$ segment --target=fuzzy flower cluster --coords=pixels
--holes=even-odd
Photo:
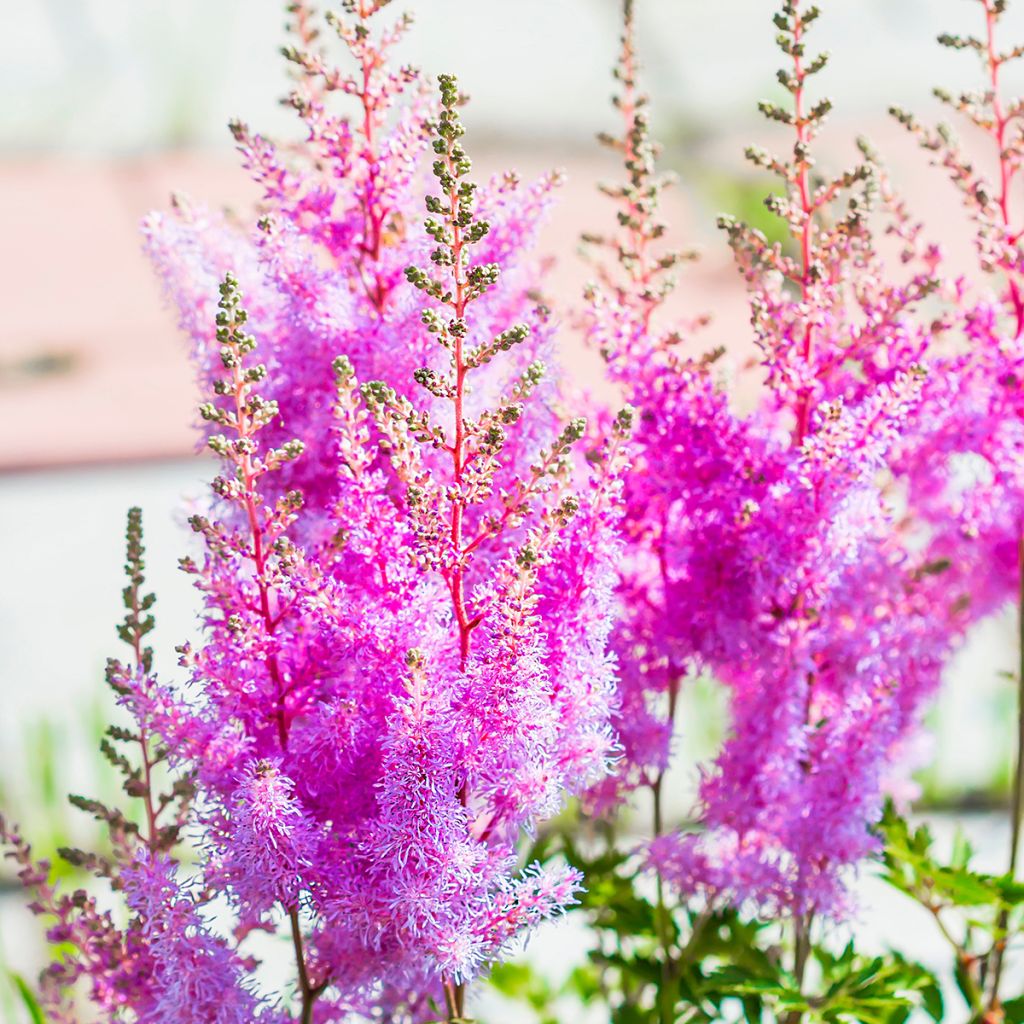
[[[590,445],[584,419],[565,419],[556,407],[552,314],[542,304],[529,252],[555,177],[528,188],[508,174],[479,189],[471,179],[456,81],[443,74],[435,101],[412,68],[392,70],[389,58],[410,20],[388,21],[384,0],[349,0],[326,22],[350,51],[352,73],[327,63],[305,4],[291,5],[298,45],[285,52],[299,70],[291,100],[306,137],[290,151],[236,123],[232,128],[245,164],[263,190],[264,210],[252,230],[186,201],[145,224],[146,245],[192,344],[201,384],[211,397],[200,408],[207,444],[222,463],[209,508],[190,520],[205,553],[181,562],[203,596],[203,640],[179,649],[189,686],[174,690],[155,680],[142,654],[115,679],[139,732],[160,750],[160,769],[189,784],[173,834],[163,834],[143,738],[143,770],[124,759],[130,791],[146,803],[154,841],[127,824],[117,859],[98,868],[124,896],[130,924],[121,930],[88,900],[71,908],[52,895],[20,844],[26,874],[81,952],[78,973],[90,979],[92,1000],[109,1019],[166,1022],[330,1021],[383,1014],[394,1021],[462,1017],[465,983],[576,901],[581,876],[568,864],[520,869],[518,841],[607,772],[617,752],[610,722],[615,666],[609,649],[628,410],[599,446]],[[264,993],[248,937],[261,930],[286,936],[296,959],[295,993]],[[201,835],[197,864],[174,862],[178,832],[186,824]],[[353,99],[358,117],[335,115],[336,93]],[[132,617],[140,607],[138,570],[125,597]],[[47,990],[56,1013],[73,976]]]
[[[959,188],[977,227],[980,278],[950,276],[866,141],[855,167],[820,179],[812,154],[830,103],[811,94],[827,59],[807,47],[817,8],[785,0],[775,19],[786,103],[760,106],[788,137],[781,155],[753,146],[746,156],[782,184],[765,202],[781,223],[779,242],[729,217],[720,221],[747,286],[762,386],[755,407],[741,412],[719,375],[720,352],[689,352],[699,323],[665,324],[673,271],[693,255],[667,248],[646,99],[637,89],[631,0],[618,70],[621,135],[604,139],[624,160],[614,234],[587,236],[603,258],[581,319],[626,407],[569,418],[553,356],[556,325],[530,254],[558,177],[525,187],[513,174],[473,183],[456,80],[442,74],[436,99],[415,70],[392,63],[409,18],[388,19],[388,0],[348,0],[324,22],[348,52],[350,71],[330,63],[306,3],[292,2],[293,107],[304,137],[287,145],[232,124],[243,163],[263,192],[259,217],[251,227],[185,200],[145,221],[146,246],[189,341],[203,392],[203,441],[221,462],[208,505],[190,519],[203,554],[181,561],[202,596],[202,639],[180,648],[183,686],[156,679],[144,638],[152,628],[138,511],[129,514],[124,639],[132,658],[109,664],[108,679],[131,724],[110,727],[102,751],[122,776],[134,813],[73,797],[109,828],[110,852],[61,851],[110,890],[57,891],[16,830],[0,821],[0,833],[64,957],[44,974],[43,1000],[54,1021],[75,1020],[73,992],[81,989],[103,1019],[161,1024],[464,1020],[467,983],[576,901],[584,880],[570,864],[519,865],[520,842],[576,795],[607,816],[636,788],[653,790],[656,823],[648,861],[681,894],[798,917],[845,912],[847,874],[874,850],[884,795],[950,658],[970,627],[1021,592],[1024,526],[1024,252],[1010,197],[1022,165],[1021,103],[1001,96],[1000,70],[1024,50],[999,51],[995,34],[1005,0],[982,0],[986,37],[942,37],[945,45],[978,53],[988,78],[982,93],[942,97],[991,137],[997,186],[987,184],[943,125],[934,131],[895,111]],[[707,672],[729,691],[731,732],[702,779],[697,830],[666,833],[662,805],[682,687]],[[265,989],[261,932],[277,937],[296,962],[290,991]]]
[[[885,790],[952,653],[970,625],[1006,602],[1018,585],[1020,524],[1018,380],[1020,317],[1016,240],[1004,214],[1018,157],[1006,149],[1014,110],[1000,107],[997,55],[991,35],[1002,5],[984,1],[989,41],[947,41],[981,53],[992,76],[992,91],[952,101],[994,136],[999,148],[1002,190],[990,191],[942,133],[921,132],[975,209],[984,268],[1007,273],[1008,295],[972,297],[967,282],[943,275],[940,250],[925,241],[868,143],[860,141],[862,162],[830,181],[814,174],[813,141],[832,104],[811,97],[808,83],[828,62],[808,49],[807,33],[820,12],[806,3],[788,0],[774,19],[786,64],[777,76],[790,102],[761,104],[762,113],[790,133],[788,156],[751,146],[747,159],[781,179],[782,190],[765,201],[784,226],[784,244],[730,218],[720,219],[750,293],[751,316],[764,382],[761,399],[751,412],[737,412],[713,370],[721,352],[693,358],[682,350],[690,325],[663,328],[657,315],[672,282],[667,273],[687,255],[665,250],[656,211],[664,180],[655,174],[645,98],[636,91],[630,2],[619,73],[624,134],[607,140],[624,158],[628,181],[608,193],[618,202],[618,233],[591,239],[616,257],[589,293],[588,333],[626,397],[639,409],[634,468],[627,481],[622,609],[613,643],[622,665],[620,731],[628,765],[594,794],[606,806],[631,787],[650,786],[659,804],[680,690],[696,673],[711,672],[731,691],[731,735],[702,780],[698,831],[655,838],[651,864],[683,891],[778,912],[842,914],[846,905],[845,874],[873,850]],[[894,238],[899,258],[894,268],[880,256],[879,231]]]

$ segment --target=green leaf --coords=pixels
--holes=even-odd
[[[752,996],[747,996],[742,998],[742,1003],[744,1011],[744,1017],[748,1024],[754,1024],[761,1021],[763,1016],[763,1004],[760,998]]]
[[[989,904],[998,900],[998,890],[990,876],[978,874],[963,869],[957,870],[939,868],[934,874],[934,890],[945,897],[951,902],[959,906],[976,906]]]
[[[942,1021],[944,1014],[944,1002],[940,987],[936,983],[925,985],[920,991],[923,1009],[934,1021]]]
[[[962,829],[959,825],[954,833],[953,847],[950,859],[951,866],[956,869],[967,869],[974,853],[973,848]]]
[[[19,975],[12,972],[10,976],[23,1004],[27,1011],[32,1024],[45,1024],[45,1018],[37,999],[25,980]]]
[[[1024,902],[1024,883],[1017,880],[1010,873],[990,879],[991,883],[998,892],[1002,900],[1011,906],[1015,906]]]

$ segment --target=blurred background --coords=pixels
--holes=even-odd
[[[125,510],[134,503],[144,507],[151,582],[157,593],[156,668],[173,678],[175,646],[193,633],[196,602],[176,562],[193,544],[184,520],[211,468],[195,451],[195,395],[183,343],[140,250],[139,219],[176,191],[242,210],[256,197],[236,158],[225,122],[237,115],[265,133],[293,137],[294,121],[276,102],[289,88],[285,63],[278,55],[285,16],[280,0],[33,0],[0,4],[0,371],[0,534],[6,538],[0,599],[0,804],[46,852],[67,841],[88,842],[91,827],[66,810],[65,791],[111,791],[93,750],[110,705],[101,681],[105,657],[116,652]],[[514,167],[527,176],[562,166],[569,178],[537,253],[558,259],[549,287],[565,311],[576,301],[589,273],[575,251],[580,232],[602,227],[610,214],[594,191],[595,181],[616,174],[593,135],[616,125],[608,102],[618,41],[619,0],[412,0],[418,21],[402,55],[428,72],[454,71],[474,101],[465,116],[472,150],[485,170]],[[714,227],[717,212],[732,212],[772,230],[760,201],[770,184],[749,174],[741,152],[750,141],[771,146],[779,136],[756,115],[755,101],[777,94],[770,0],[639,0],[639,43],[665,164],[681,177],[666,211],[679,244],[697,244],[706,254],[681,287],[676,308],[714,318],[697,345],[725,345],[735,368],[752,356],[742,284]],[[820,146],[820,162],[837,170],[855,160],[854,136],[871,136],[916,215],[927,220],[957,265],[971,266],[970,234],[953,189],[886,116],[890,102],[936,118],[930,87],[967,88],[977,83],[977,64],[934,44],[939,31],[975,31],[980,11],[964,0],[827,0],[815,41],[834,55],[819,85],[837,104]],[[953,666],[920,776],[925,806],[952,830],[951,811],[976,836],[993,869],[1002,865],[1004,840],[1001,816],[1011,759],[1013,693],[1002,673],[1014,664],[1010,618],[987,624]],[[698,761],[713,751],[724,727],[719,701],[709,687],[696,689],[684,728],[674,801],[680,815],[689,805]],[[33,972],[42,947],[0,867],[0,969]],[[860,926],[884,942],[903,910],[866,901]],[[595,381],[595,367],[566,328],[563,360],[584,384]],[[1007,43],[1024,40],[1024,9],[1011,7],[1005,21]],[[0,983],[0,1020],[16,1020],[9,995]]]

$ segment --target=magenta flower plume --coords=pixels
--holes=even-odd
[[[297,906],[304,881],[315,867],[319,851],[315,826],[294,797],[294,782],[282,774],[277,764],[264,760],[248,765],[237,790],[230,823],[230,841],[223,853],[225,870],[238,898],[249,914],[279,903],[290,908]]]
[[[138,917],[139,937],[145,947],[146,963],[141,965],[147,981],[129,1002],[139,1021],[151,1024],[179,1021],[188,1023],[241,1024],[257,1020],[281,1020],[277,1014],[261,1011],[255,997],[245,988],[242,964],[224,940],[213,935],[202,921],[194,898],[176,882],[174,864],[165,857],[153,860],[143,855],[123,873],[125,902]]]
[[[965,624],[954,602],[940,598],[932,552],[923,551],[897,518],[889,479],[903,474],[903,452],[924,445],[933,427],[921,418],[931,383],[932,331],[915,313],[921,301],[937,289],[935,251],[924,248],[866,143],[863,162],[830,182],[812,184],[810,146],[831,105],[808,97],[808,82],[827,62],[807,54],[805,38],[818,10],[788,1],[775,21],[789,64],[778,77],[793,99],[789,108],[764,102],[761,111],[796,134],[792,161],[753,146],[746,155],[756,166],[779,174],[786,192],[767,201],[791,236],[788,250],[729,217],[721,221],[750,290],[752,321],[766,381],[761,402],[749,414],[735,412],[714,372],[721,353],[690,359],[680,351],[690,325],[661,327],[657,313],[672,283],[665,274],[689,255],[665,250],[655,209],[665,182],[656,175],[646,105],[636,87],[630,3],[619,74],[625,131],[612,144],[624,158],[628,181],[610,192],[619,205],[619,233],[590,240],[614,251],[618,261],[588,293],[587,336],[606,358],[609,375],[639,410],[634,471],[626,478],[625,552],[614,646],[622,666],[619,730],[627,758],[623,772],[594,791],[602,807],[637,785],[655,790],[656,832],[679,692],[693,672],[710,671],[731,693],[731,732],[701,787],[700,832],[657,839],[652,857],[662,876],[683,888],[778,912],[845,912],[844,873],[877,848],[874,832],[893,758],[917,723]],[[878,255],[866,211],[879,193],[894,227],[918,253],[896,277]]]
[[[400,110],[397,102],[418,80],[412,69],[389,70],[388,56],[409,23],[385,24],[379,2],[357,3],[328,20],[356,62],[351,76],[325,63],[304,4],[292,5],[300,45],[287,52],[301,74],[291,101],[308,135],[295,154],[235,124],[244,164],[263,187],[266,210],[252,234],[185,202],[146,221],[147,246],[193,345],[199,377],[210,398],[201,407],[206,443],[222,464],[209,506],[190,519],[205,548],[200,558],[182,560],[203,599],[201,640],[179,649],[188,689],[156,682],[138,645],[138,594],[125,591],[136,664],[111,673],[117,689],[142,738],[142,768],[120,759],[146,809],[150,832],[125,824],[116,864],[101,870],[123,894],[132,922],[125,933],[104,918],[101,930],[120,951],[105,978],[86,945],[80,973],[96,975],[96,1004],[106,1009],[115,990],[140,1021],[171,1021],[421,1019],[462,1015],[466,983],[525,942],[536,925],[575,904],[582,877],[567,865],[520,871],[518,843],[612,766],[615,660],[608,651],[629,414],[595,444],[583,419],[560,419],[550,358],[555,319],[536,299],[537,278],[527,253],[556,178],[526,188],[509,174],[480,189],[470,180],[455,79],[441,75],[439,105],[420,91]],[[295,957],[296,989],[280,998],[259,989],[250,934],[285,932]],[[179,866],[173,856],[186,824],[197,839],[195,865]],[[360,116],[351,123],[329,110],[334,92],[356,97]],[[165,802],[152,792],[156,750],[173,789]],[[125,951],[146,981],[120,987]],[[429,150],[436,189],[424,196],[420,158]],[[181,804],[171,831],[161,830],[161,813]],[[425,201],[425,232],[413,227]]]
[[[1003,97],[1000,70],[1024,50],[1000,51],[994,38],[1005,0],[983,0],[985,39],[943,38],[982,57],[986,91],[947,99],[992,139],[999,184],[985,183],[944,126],[933,131],[896,112],[961,191],[974,224],[981,277],[952,275],[865,140],[856,165],[831,179],[815,170],[815,142],[832,104],[811,94],[827,58],[808,49],[818,10],[803,0],[783,0],[775,17],[785,103],[759,106],[787,134],[782,156],[755,145],[746,157],[781,184],[764,205],[778,220],[777,240],[729,216],[719,220],[747,289],[758,363],[756,402],[733,401],[720,352],[692,350],[706,316],[667,321],[672,274],[694,255],[668,248],[646,98],[638,90],[631,0],[616,74],[622,133],[603,138],[623,161],[612,233],[586,236],[596,272],[578,319],[623,408],[578,395],[554,358],[559,327],[532,250],[560,177],[473,181],[457,80],[440,74],[437,96],[394,56],[412,21],[388,16],[389,0],[347,0],[323,21],[347,54],[342,67],[331,62],[308,4],[290,2],[297,142],[279,142],[232,123],[241,163],[262,192],[258,214],[227,217],[184,198],[144,222],[145,247],[186,336],[202,391],[201,443],[217,460],[210,494],[189,519],[199,552],[180,561],[196,588],[200,630],[180,652],[178,680],[154,674],[140,511],[129,511],[122,639],[131,654],[106,670],[121,721],[107,730],[100,750],[122,781],[125,807],[75,795],[71,802],[104,825],[102,850],[61,849],[60,856],[90,881],[67,891],[2,819],[0,838],[60,954],[39,986],[47,1019],[153,1024],[468,1023],[473,984],[528,943],[538,927],[580,904],[598,940],[571,985],[601,991],[615,1020],[711,1019],[737,1005],[757,1019],[852,1018],[857,999],[888,1020],[941,1000],[936,979],[901,960],[814,948],[811,921],[851,913],[849,879],[889,834],[885,865],[937,918],[960,901],[932,883],[972,879],[995,909],[987,954],[953,937],[962,989],[978,1019],[1001,1014],[999,976],[1019,894],[1007,878],[936,867],[922,837],[894,830],[884,804],[946,667],[970,628],[1020,595],[1024,555],[1024,250],[1011,192],[1024,164],[1023,103]],[[684,829],[670,829],[665,807],[684,691],[699,676],[720,683],[730,722]],[[614,831],[624,801],[645,788],[653,799],[653,835],[637,849]],[[757,939],[766,914],[794,941],[793,970]],[[551,821],[578,802],[587,835],[582,843]],[[1024,758],[1015,777],[1017,842]],[[273,980],[282,952],[291,982]],[[899,258],[882,257],[884,231]]]

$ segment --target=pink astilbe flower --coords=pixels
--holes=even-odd
[[[245,988],[244,968],[225,940],[210,933],[199,914],[194,900],[176,880],[174,864],[166,857],[151,859],[145,855],[123,872],[126,905],[138,916],[140,940],[145,945],[146,959],[139,972],[147,980],[131,997],[129,1005],[140,1024],[171,1024],[172,1020],[190,1024],[246,1024],[255,1020],[281,1022],[284,1016],[260,1007],[256,998]]]
[[[421,327],[421,307],[405,280],[406,268],[428,261],[431,242],[418,229],[423,192],[423,163],[431,139],[426,123],[438,113],[413,68],[391,69],[391,55],[410,25],[404,17],[389,25],[378,13],[383,4],[358,3],[349,16],[328,18],[358,68],[352,75],[330,65],[310,35],[286,51],[300,75],[289,101],[307,135],[298,146],[279,146],[236,122],[232,128],[246,167],[263,189],[266,209],[251,231],[184,199],[169,214],[153,214],[145,223],[146,247],[195,351],[198,374],[206,391],[221,371],[213,326],[216,287],[229,270],[240,283],[270,375],[263,394],[278,403],[281,418],[266,425],[267,444],[297,439],[307,446],[306,458],[285,466],[268,483],[271,498],[300,488],[308,511],[298,528],[323,532],[331,527],[325,519],[340,500],[335,452],[323,444],[334,410],[334,383],[322,369],[341,353],[349,359],[358,380],[382,380],[406,398],[416,394],[413,372],[427,366],[439,371],[444,360]],[[511,174],[498,176],[479,192],[478,210],[491,229],[478,243],[478,262],[502,266],[502,276],[475,305],[481,337],[520,321],[530,336],[480,378],[468,402],[475,413],[483,409],[532,361],[550,356],[554,323],[528,296],[536,282],[526,259],[559,178],[553,174],[528,187]],[[356,98],[360,109],[355,123],[325,111],[335,93]],[[525,428],[509,439],[509,446],[540,447],[532,419],[544,408],[537,403]]]
[[[180,1019],[283,1019],[305,1024],[366,1018],[410,1022],[463,1017],[466,983],[525,942],[536,925],[574,904],[582,879],[568,865],[520,872],[519,841],[608,771],[617,751],[609,720],[615,697],[615,659],[608,649],[630,414],[620,414],[598,444],[582,418],[562,419],[551,355],[557,320],[537,299],[538,274],[529,251],[557,177],[526,187],[507,174],[480,189],[470,180],[455,79],[440,75],[440,104],[430,102],[411,69],[391,70],[389,55],[409,23],[386,23],[379,0],[347,0],[344,16],[327,19],[356,62],[352,76],[331,66],[318,49],[308,6],[291,4],[299,44],[286,53],[301,72],[291,102],[307,133],[298,146],[278,145],[238,124],[232,127],[246,166],[263,189],[264,211],[252,231],[185,200],[145,222],[146,245],[191,342],[206,400],[200,408],[206,445],[221,460],[211,502],[189,520],[204,549],[181,563],[202,596],[201,639],[179,649],[187,683],[178,690],[152,678],[144,658],[115,678],[144,741],[159,744],[161,770],[174,773],[174,799],[193,804],[165,836],[147,765],[132,778],[156,839],[119,848],[117,875],[135,917],[140,955],[166,957],[150,988],[127,990],[123,1005],[155,1022],[193,994],[196,1002]],[[287,933],[297,984],[274,1004],[250,993],[257,964],[247,937],[257,930]],[[197,841],[189,885],[169,857],[186,824]],[[334,93],[357,100],[354,121],[333,114]],[[421,166],[428,152],[437,194],[428,194]],[[208,927],[214,899],[230,919]],[[425,201],[425,232],[414,227]]]
[[[394,55],[411,19],[387,20],[388,0],[348,0],[324,21],[346,48],[351,72],[329,61],[305,0],[291,2],[298,142],[279,142],[232,123],[241,163],[262,191],[258,215],[231,218],[184,199],[145,220],[145,245],[189,343],[202,391],[202,441],[220,462],[209,501],[190,518],[202,554],[181,560],[201,599],[199,640],[180,647],[179,685],[153,675],[139,511],[130,512],[123,638],[132,658],[108,665],[108,680],[130,724],[108,729],[101,752],[121,775],[134,812],[72,797],[108,828],[108,853],[62,850],[64,859],[94,875],[92,890],[61,891],[15,830],[0,822],[0,835],[63,957],[43,974],[43,1002],[55,1021],[73,1021],[80,993],[109,1021],[305,1024],[366,1020],[411,1024],[466,1020],[466,986],[579,901],[585,879],[569,863],[521,868],[521,847],[573,798],[607,816],[637,787],[653,792],[654,838],[636,860],[656,870],[658,953],[632,963],[644,972],[660,957],[659,1019],[672,1018],[677,958],[665,883],[700,910],[692,940],[724,902],[795,920],[798,988],[812,916],[848,913],[847,877],[875,849],[884,795],[951,655],[970,627],[1019,592],[1024,549],[1024,256],[1009,197],[1024,151],[998,77],[1006,61],[993,37],[1003,0],[983,0],[987,39],[945,41],[981,53],[991,89],[953,102],[996,142],[999,187],[986,186],[943,129],[931,132],[899,113],[962,190],[976,225],[981,269],[1006,276],[1004,295],[948,274],[866,141],[852,169],[819,183],[811,151],[831,103],[811,100],[809,82],[827,63],[806,48],[817,8],[785,0],[774,20],[787,61],[777,78],[792,102],[760,108],[790,132],[786,159],[752,146],[746,156],[783,183],[765,202],[782,226],[779,242],[727,216],[720,220],[747,287],[762,387],[752,410],[738,410],[718,373],[721,352],[688,351],[703,320],[662,322],[672,271],[693,255],[666,249],[646,100],[637,90],[631,0],[617,78],[624,184],[603,189],[617,204],[617,230],[586,241],[614,258],[596,265],[581,323],[626,408],[570,417],[553,355],[559,320],[539,297],[543,271],[531,253],[559,176],[524,185],[513,173],[471,182],[456,79],[441,74],[439,100]],[[718,679],[729,698],[730,733],[702,777],[693,830],[665,834],[664,794],[682,689],[700,672]],[[293,983],[277,993],[260,989],[259,931],[294,957]],[[881,228],[900,248],[898,266],[879,255]]]
[[[974,50],[982,60],[986,91],[955,98],[939,89],[937,95],[991,139],[992,183],[967,159],[947,126],[931,130],[897,107],[892,110],[961,191],[964,205],[975,224],[980,279],[961,278],[947,286],[957,302],[947,318],[963,339],[940,358],[925,393],[922,417],[930,430],[925,444],[903,444],[899,452],[900,468],[908,480],[908,506],[926,526],[924,541],[945,585],[945,600],[960,602],[964,619],[973,623],[1019,597],[1024,551],[1024,478],[1021,471],[1024,351],[1024,264],[1013,204],[1013,187],[1020,175],[1022,140],[1014,124],[1020,100],[1006,98],[1001,80],[1004,68],[1020,54],[999,50],[997,31],[1005,6],[993,0],[980,0],[986,32],[980,38],[942,35],[939,42],[951,48]]]
[[[489,905],[478,927],[478,933],[485,959],[491,960],[512,941],[524,935],[539,922],[560,915],[579,901],[575,898],[582,886],[583,876],[575,869],[558,870],[534,865],[525,870],[520,877],[506,882],[488,900]]]
[[[58,892],[50,882],[50,865],[45,861],[34,861],[30,847],[12,826],[0,818],[0,838],[6,848],[5,856],[15,862],[19,880],[33,896],[29,907],[34,913],[51,919],[46,930],[47,941],[68,945],[73,952],[46,968],[40,979],[41,1002],[50,1018],[62,1024],[72,1024],[76,1017],[69,993],[78,984],[87,985],[88,997],[97,1008],[115,1020],[139,993],[142,983],[137,971],[137,964],[128,951],[132,941],[114,922],[110,914],[100,909],[95,898],[80,889],[67,893]]]
[[[611,193],[620,205],[620,233],[602,242],[618,255],[619,272],[606,268],[588,296],[587,335],[606,356],[609,374],[639,410],[634,470],[626,482],[626,559],[619,587],[624,615],[613,644],[623,665],[620,728],[627,769],[595,794],[604,802],[639,784],[655,790],[656,831],[679,691],[690,671],[709,670],[731,691],[731,734],[701,786],[701,832],[658,839],[653,862],[675,884],[774,911],[843,913],[843,873],[877,847],[872,828],[882,809],[882,784],[893,755],[916,725],[962,627],[955,603],[940,599],[930,554],[917,549],[896,520],[886,480],[899,471],[900,450],[918,440],[934,325],[915,320],[916,305],[936,289],[934,251],[908,263],[898,279],[878,255],[867,214],[873,195],[889,186],[866,144],[862,162],[833,181],[812,186],[810,146],[830,103],[810,104],[805,83],[826,61],[805,56],[805,33],[818,11],[790,1],[775,20],[791,63],[779,77],[794,99],[791,109],[762,103],[763,113],[795,131],[794,157],[790,162],[754,146],[747,157],[782,177],[787,192],[767,201],[789,230],[792,254],[730,217],[721,220],[751,293],[752,322],[766,377],[762,400],[749,415],[734,411],[713,372],[719,353],[689,359],[679,350],[690,326],[662,328],[656,315],[670,284],[664,274],[686,256],[660,248],[664,228],[654,216],[663,181],[656,177],[644,98],[636,92],[630,9],[619,73],[625,132],[614,144],[623,156],[629,180]],[[887,191],[895,231],[914,243],[913,232]],[[840,195],[852,193],[845,210],[836,209]]]
[[[444,444],[444,433],[380,381],[360,387],[355,432],[347,433],[345,483],[370,498],[374,486],[388,495],[404,483],[408,508],[392,564],[376,555],[365,578],[347,584],[325,571],[338,556],[334,542],[316,559],[290,542],[291,526],[304,512],[292,491],[266,509],[259,482],[285,460],[302,457],[299,445],[288,442],[266,454],[257,437],[278,409],[251,390],[263,377],[245,369],[254,345],[231,278],[222,288],[223,363],[233,376],[217,391],[230,400],[205,407],[204,415],[240,435],[234,440],[215,434],[209,444],[236,467],[214,490],[243,513],[238,527],[194,519],[210,548],[205,567],[191,566],[210,602],[207,644],[184,657],[220,721],[240,724],[249,738],[247,767],[241,785],[196,763],[204,817],[218,848],[209,865],[210,877],[227,884],[246,926],[276,903],[287,909],[303,961],[303,1004],[310,1007],[328,988],[326,1007],[341,994],[380,1002],[382,986],[422,992],[442,978],[452,1000],[461,1001],[461,985],[508,944],[488,939],[479,922],[495,892],[506,890],[520,830],[557,810],[580,769],[591,775],[607,770],[609,682],[597,679],[597,698],[580,706],[575,730],[553,692],[583,685],[571,675],[590,666],[550,658],[536,613],[538,581],[548,565],[562,564],[569,550],[562,538],[581,510],[578,498],[558,497],[496,567],[494,579],[465,591],[466,555],[499,537],[511,519],[525,520],[537,498],[568,483],[570,449],[584,428],[570,423],[509,492],[504,512],[481,522],[472,505],[491,496],[503,432],[497,422],[514,423],[521,414],[484,413],[477,450],[465,449],[466,526],[480,531],[467,542],[443,531],[446,498],[420,446]],[[600,479],[577,528],[591,532],[595,549],[574,568],[577,592],[553,582],[547,598],[553,612],[577,606],[586,575],[615,549],[601,537],[614,526],[621,458],[614,443],[601,459]],[[358,392],[350,363],[341,359],[334,369],[341,410]],[[365,456],[373,431],[383,437],[390,462],[377,464]],[[600,626],[581,636],[607,674]],[[302,893],[314,922],[303,937],[297,908]],[[450,558],[444,535],[463,545],[463,560]],[[400,603],[389,591],[389,573],[410,598]],[[444,393],[436,374],[422,386]],[[339,432],[333,428],[323,442],[334,450]],[[580,737],[587,737],[589,759],[582,758]],[[382,516],[377,528],[394,525],[394,516]]]
[[[248,913],[256,913],[277,903],[293,909],[298,903],[304,878],[315,868],[319,851],[316,829],[310,818],[294,797],[294,782],[282,774],[278,765],[270,761],[260,761],[248,766],[237,789],[230,823],[229,842],[223,854],[223,867],[231,881],[232,888]]]

